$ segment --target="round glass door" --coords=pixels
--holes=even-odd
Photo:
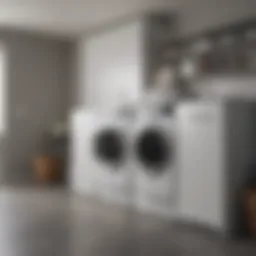
[[[167,165],[171,163],[172,159],[172,145],[170,140],[160,129],[156,128],[149,128],[141,132],[137,139],[136,148],[136,153],[138,161],[143,164],[148,172],[152,172],[156,174],[162,174],[166,169]]]
[[[123,163],[125,156],[125,145],[123,136],[121,132],[115,129],[104,129],[106,130],[102,130],[95,136],[94,145],[94,152],[97,158],[99,158],[99,159],[107,164],[109,164],[117,166]]]

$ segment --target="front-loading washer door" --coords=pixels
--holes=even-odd
[[[118,167],[124,163],[125,159],[126,151],[126,147],[124,137],[122,133],[122,132],[117,129],[113,128],[107,128],[99,131],[95,136],[95,138],[93,142],[94,149],[94,153],[97,159],[106,164],[110,166],[117,167]],[[113,168],[113,170],[118,170],[118,168]]]
[[[136,141],[135,148],[137,159],[144,167],[144,170],[152,174],[158,175],[162,175],[168,168],[167,167],[171,165],[173,158],[172,153],[173,155],[173,147],[171,139],[159,128],[155,127],[149,127],[140,132],[139,136],[138,136]]]

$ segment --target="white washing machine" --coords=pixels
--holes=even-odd
[[[75,160],[73,166],[75,166],[76,174],[73,180],[76,180],[75,184],[79,190],[85,191],[105,200],[125,204],[129,204],[131,196],[131,169],[129,165],[130,149],[130,139],[129,134],[131,130],[132,121],[127,117],[107,113],[95,112],[86,116],[83,121],[80,121],[79,127],[80,131],[72,136],[76,138],[76,147],[73,146],[75,152],[74,156]]]
[[[102,198],[114,202],[126,204],[129,204],[131,199],[131,190],[132,174],[130,164],[130,136],[132,121],[128,118],[114,114],[106,117],[98,115],[92,132],[90,135],[88,146],[89,146],[88,157],[89,168],[93,171],[94,187],[95,194],[99,195]]]
[[[133,138],[134,160],[133,162],[135,171],[135,175],[134,179],[136,183],[135,187],[136,191],[135,203],[138,210],[155,214],[161,216],[169,217],[176,215],[177,205],[177,171],[175,163],[176,145],[176,129],[175,114],[171,105],[163,105],[160,111],[142,112],[137,121],[134,131]]]

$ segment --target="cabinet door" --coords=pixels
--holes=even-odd
[[[105,109],[114,108],[124,103],[135,100],[139,97],[142,86],[143,79],[142,46],[143,27],[141,21],[136,21],[99,34],[97,34],[85,40],[84,44],[85,50],[83,54],[85,54],[84,61],[84,71],[85,71],[83,79],[85,88],[84,93],[84,100],[87,105],[99,107]]]
[[[224,148],[223,135],[224,131],[221,107],[216,104],[208,103],[193,103],[180,106],[178,110],[178,128],[179,133],[178,142],[178,151],[177,156],[180,186],[179,191],[180,213],[181,217],[189,221],[193,221],[211,226],[217,229],[225,230],[224,207],[225,207],[224,186]]]

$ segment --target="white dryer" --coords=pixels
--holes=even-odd
[[[166,106],[164,106],[160,112],[157,111],[145,113],[138,118],[134,132],[133,138],[134,156],[135,181],[136,183],[135,187],[136,191],[135,203],[138,210],[155,214],[161,216],[171,216],[175,215],[177,206],[177,172],[175,164],[176,144],[176,134],[175,113],[169,113],[170,111],[166,111]]]

